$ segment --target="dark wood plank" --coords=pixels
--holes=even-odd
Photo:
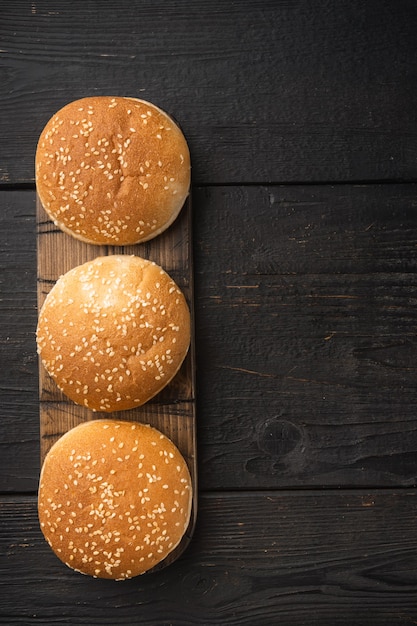
[[[216,485],[226,488],[343,485],[414,485],[417,481],[416,456],[417,444],[415,379],[416,273],[417,218],[415,186],[388,186],[338,187],[209,188],[195,196],[200,218],[196,230],[196,284],[198,355],[201,413],[199,428],[202,488],[206,489]]]
[[[339,486],[412,486],[417,484],[416,456],[417,446],[415,375],[416,271],[417,218],[415,185],[220,187],[194,190],[195,221],[194,232],[197,379],[197,432],[201,489],[225,489]],[[0,362],[2,392],[0,429],[4,452],[0,457],[1,490],[35,490],[39,462],[37,370],[34,337],[36,322],[36,279],[34,191],[0,193],[3,223],[0,232],[0,255],[3,279],[0,285],[0,324],[4,334]]]
[[[63,0],[29,2],[17,0],[3,2],[0,12],[0,75],[2,83],[0,129],[3,147],[0,157],[0,180],[9,183],[33,181],[35,145],[42,128],[53,113],[70,100],[95,93],[145,97],[173,113],[183,127],[193,154],[194,180],[199,183],[225,183],[357,180],[415,180],[417,176],[417,87],[415,82],[417,6],[414,0],[345,0],[341,2],[298,0],[244,0],[234,3],[212,0],[179,1],[172,4],[163,0],[103,2],[78,2],[75,6]]]
[[[290,493],[232,493],[202,495],[199,520],[193,541],[180,559],[163,571],[120,583],[91,579],[73,572],[55,557],[42,537],[38,526],[35,498],[0,499],[1,606],[0,623],[90,624],[191,625],[233,624],[237,626],[315,624],[319,626],[404,626],[417,622],[417,542],[415,534],[417,495],[416,491],[300,492]]]
[[[38,410],[37,358],[36,354],[35,333],[37,316],[36,303],[36,285],[35,208],[34,191],[9,192],[1,191],[0,197],[0,417],[0,491],[27,490],[36,490],[39,467],[39,425],[34,418]]]

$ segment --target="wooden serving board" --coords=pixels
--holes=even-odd
[[[190,195],[185,203],[179,216],[172,226],[159,236],[145,243],[131,246],[97,246],[84,243],[58,229],[50,219],[37,196],[37,258],[38,310],[40,310],[47,295],[59,277],[74,267],[100,256],[116,254],[134,254],[153,261],[160,265],[182,289],[191,310],[192,328],[190,350],[178,374],[159,394],[143,406],[131,410],[112,413],[96,412],[75,404],[60,391],[39,360],[40,437],[41,445],[41,464],[52,445],[68,430],[87,420],[111,417],[150,424],[165,434],[176,444],[188,464],[193,484],[193,506],[189,526],[180,544],[156,569],[164,567],[174,561],[186,548],[193,534],[197,511],[196,419],[195,384],[195,359],[194,336],[192,238],[192,204]]]

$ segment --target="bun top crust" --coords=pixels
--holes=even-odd
[[[190,189],[190,158],[188,146],[183,134],[172,118],[159,108],[145,100],[123,97],[98,96],[80,99],[67,104],[50,119],[40,135],[35,158],[35,175],[38,194],[44,208],[56,225],[64,231],[87,243],[125,245],[147,241],[164,231],[176,218],[184,203]]]
[[[160,562],[178,545],[189,524],[192,501],[192,486],[189,471],[184,459],[171,440],[154,428],[138,423],[105,419],[86,422],[70,430],[57,441],[46,456],[41,472],[38,497],[39,520],[43,534],[57,556],[70,567],[82,573],[100,578],[125,579],[144,573]]]
[[[175,283],[162,268],[154,263],[136,256],[114,255],[100,257],[76,267],[65,274],[58,280],[46,298],[39,315],[37,330],[37,346],[43,365],[61,390],[75,402],[96,411],[110,412],[130,409],[145,403],[167,385],[177,372],[186,356],[190,341],[190,314],[184,295]]]

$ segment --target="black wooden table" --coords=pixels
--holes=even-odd
[[[0,5],[0,401],[0,620],[2,624],[159,625],[405,625],[417,623],[417,225],[417,3],[413,0],[255,0],[133,1],[3,0]],[[171,113],[181,123],[192,153],[193,175],[199,489],[199,517],[193,541],[182,557],[164,571],[120,583],[85,578],[60,563],[43,540],[37,521],[36,499],[39,471],[38,369],[34,334],[37,321],[34,156],[38,135],[51,115],[70,100],[93,94],[126,95],[148,99]]]

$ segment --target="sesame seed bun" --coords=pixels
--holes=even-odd
[[[39,315],[37,330],[38,353],[46,370],[63,392],[75,402],[95,411],[111,412],[130,409],[143,404],[165,387],[178,371],[187,353],[190,341],[190,313],[184,296],[176,284],[161,267],[154,263],[136,256],[124,255],[113,255],[98,258],[73,268],[58,280],[46,298]]]
[[[189,192],[190,182],[190,157],[187,143],[181,130],[169,115],[153,104],[142,100],[124,97],[96,96],[73,101],[57,112],[47,123],[40,136],[36,152],[35,171],[37,191],[43,206],[55,224],[65,232],[87,243],[126,245],[146,241],[160,234],[174,221],[181,209]]]
[[[117,420],[103,419],[86,422],[70,430],[57,441],[46,456],[41,472],[38,497],[39,520],[43,534],[56,555],[70,567],[84,574],[102,578],[125,579],[142,574],[161,562],[180,542],[189,524],[192,499],[192,487],[190,475],[184,458],[171,440],[157,430],[147,425]]]

